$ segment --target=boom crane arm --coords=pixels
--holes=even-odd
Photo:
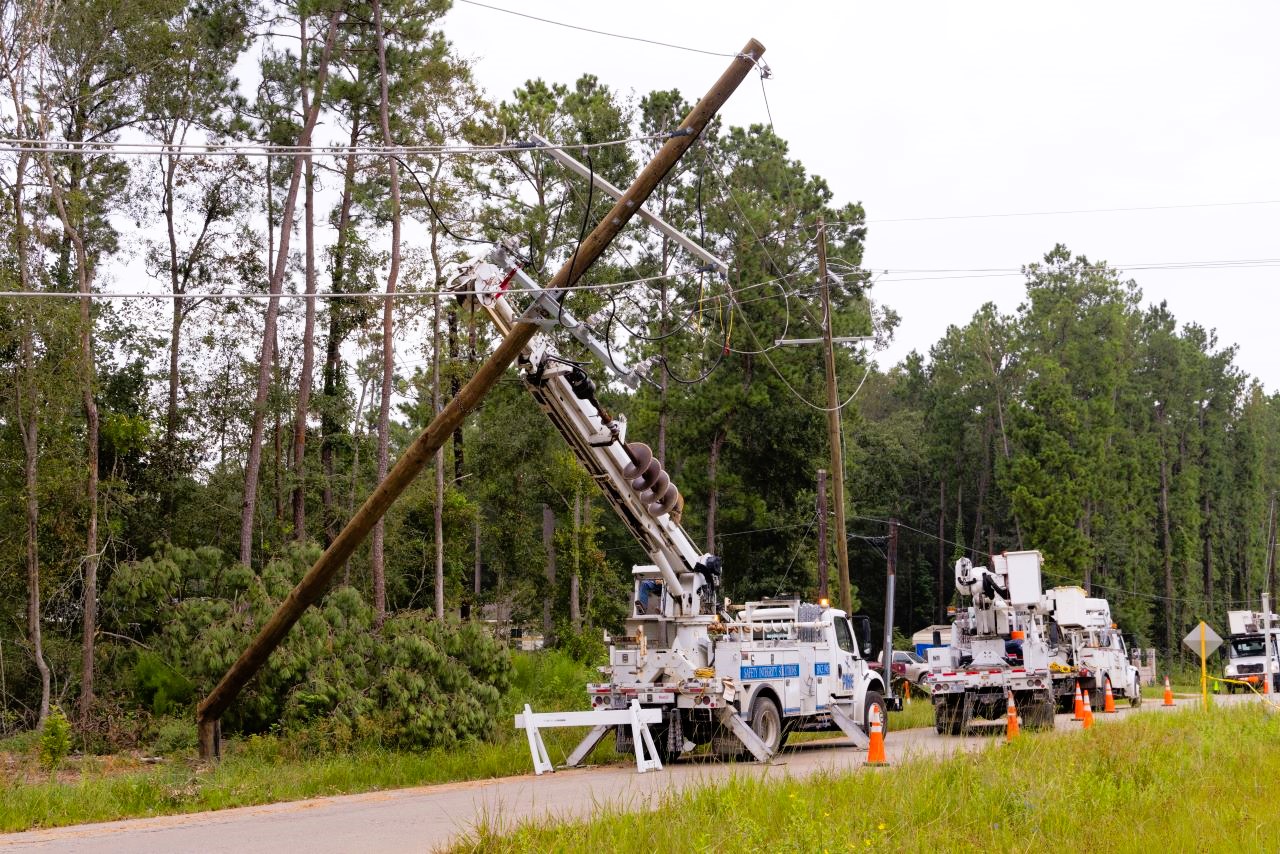
[[[546,332],[535,334],[518,358],[518,369],[526,387],[603,492],[604,496],[659,570],[680,617],[715,613],[721,566],[719,557],[700,552],[679,521],[684,500],[646,444],[626,441],[626,416],[610,414],[597,400],[594,385],[580,365],[559,355]],[[499,243],[485,259],[470,263],[453,282],[461,301],[483,309],[504,337],[518,321],[532,321],[548,331],[559,324],[605,364],[620,382],[633,389],[639,386],[644,368],[622,365],[614,353],[583,324],[576,321],[551,292],[542,288],[524,272],[514,250]],[[513,292],[528,292],[533,298],[530,308],[518,317],[510,299]]]

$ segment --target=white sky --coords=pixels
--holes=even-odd
[[[1280,204],[1064,215],[876,223],[884,219],[1280,200],[1280,50],[1280,3],[979,3],[759,2],[755,0],[651,1],[642,5],[574,0],[484,0],[495,5],[594,28],[724,52],[737,52],[751,36],[763,42],[774,77],[765,84],[776,130],[792,144],[792,154],[830,183],[838,202],[863,201],[870,223],[865,264],[875,270],[1013,268],[1038,259],[1058,241],[1090,259],[1120,265],[1280,258]],[[703,93],[728,60],[560,28],[457,2],[443,26],[460,53],[475,58],[477,79],[494,97],[503,98],[528,78],[568,83],[588,71],[625,95],[675,87],[691,100]],[[1280,388],[1280,360],[1273,359],[1277,308],[1276,265],[1222,269],[1133,271],[1148,301],[1167,300],[1177,318],[1217,329],[1222,344],[1239,344],[1238,364],[1272,390]],[[963,323],[987,300],[1012,313],[1023,296],[1020,276],[880,284],[875,295],[903,316],[895,344],[880,360],[887,366],[913,349],[924,351],[953,323]],[[766,121],[759,81],[752,75],[722,112],[732,125]]]

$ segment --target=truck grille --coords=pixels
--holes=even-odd
[[[1263,672],[1263,664],[1244,664],[1238,666],[1238,672],[1242,674],[1257,674]]]

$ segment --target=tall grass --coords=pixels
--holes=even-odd
[[[941,761],[921,759],[884,770],[774,782],[748,777],[667,799],[654,814],[607,812],[588,822],[562,825],[546,822],[501,835],[484,828],[455,848],[459,851],[746,851],[1032,851],[1088,849],[1102,851],[1275,851],[1280,845],[1280,801],[1275,794],[1275,781],[1280,778],[1280,718],[1254,705],[1138,716],[1083,732],[1026,735],[1015,743]]]

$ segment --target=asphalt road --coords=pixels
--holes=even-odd
[[[186,852],[287,852],[292,848],[312,854],[363,852],[423,852],[443,847],[483,822],[505,828],[530,819],[587,817],[602,804],[638,810],[654,808],[665,795],[738,775],[780,778],[859,769],[866,755],[841,738],[800,744],[785,751],[779,760],[771,764],[682,761],[660,770],[637,775],[634,765],[568,770],[540,777],[523,776],[336,797],[184,815],[84,825],[0,836],[0,848],[26,852],[74,852],[78,854],[134,854]],[[885,742],[889,764],[920,756],[943,756],[980,749],[1000,741],[989,735],[961,737],[938,736],[931,728],[892,732]],[[1140,712],[1167,713],[1158,698],[1147,700]],[[1067,731],[1081,727],[1066,715],[1057,716],[1057,730]],[[1097,714],[1097,722],[1104,723],[1135,713],[1126,706],[1115,716]],[[1216,703],[1238,702],[1250,699],[1240,695],[1216,697]],[[1194,705],[1198,700],[1178,699],[1179,708]]]

